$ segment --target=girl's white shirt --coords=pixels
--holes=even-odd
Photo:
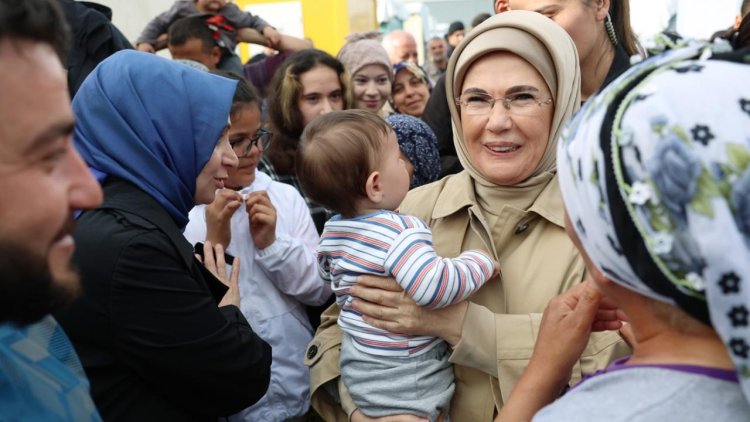
[[[266,191],[277,212],[276,241],[263,250],[256,249],[249,230],[249,216],[243,205],[233,215],[231,221],[232,240],[226,251],[241,260],[240,285],[240,309],[256,333],[273,347],[273,356],[270,385],[267,393],[259,402],[231,418],[235,420],[283,421],[292,417],[304,415],[309,407],[309,380],[308,369],[303,363],[305,350],[312,337],[312,331],[303,305],[321,305],[332,295],[331,287],[318,277],[317,249],[319,238],[305,201],[294,187],[274,181],[264,173],[256,170],[255,182],[239,191],[243,196],[256,191]],[[206,237],[205,205],[199,205],[191,210],[184,235],[190,243],[204,242]]]

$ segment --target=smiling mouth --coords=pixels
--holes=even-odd
[[[516,151],[522,148],[518,145],[506,145],[504,146],[489,146],[485,147],[487,148],[491,151],[497,153],[511,153]]]

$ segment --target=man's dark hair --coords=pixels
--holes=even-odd
[[[743,0],[741,4],[740,11],[741,15],[743,18],[748,15],[749,12],[750,14],[750,0]]]
[[[52,0],[0,0],[0,41],[7,38],[34,41],[49,44],[56,52],[62,63],[66,63],[69,47],[70,38],[68,26],[65,17],[56,1]]]
[[[203,45],[203,51],[210,54],[211,48],[218,45],[214,37],[214,33],[209,27],[205,20],[205,16],[191,16],[183,18],[177,20],[169,26],[168,33],[168,45],[178,46],[186,43],[189,39],[193,38],[200,39]]]

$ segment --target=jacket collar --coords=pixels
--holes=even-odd
[[[161,205],[152,197],[134,185],[122,179],[109,176],[103,186],[104,200],[100,208],[119,210],[139,217],[153,224],[167,236],[176,248],[188,268],[192,267],[193,255],[193,248],[185,239],[176,223]]]
[[[473,181],[467,172],[463,171],[455,175],[445,178],[444,186],[439,195],[432,213],[432,219],[443,218],[456,213],[465,208],[478,205],[474,190]],[[552,223],[564,228],[564,216],[563,203],[556,174],[548,183],[531,206],[526,212],[537,214]]]

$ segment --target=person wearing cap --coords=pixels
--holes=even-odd
[[[389,56],[379,40],[381,35],[377,32],[369,32],[367,33],[353,33],[346,37],[347,42],[340,50],[337,57],[343,64],[351,76],[351,84],[353,96],[353,108],[368,110],[383,116],[387,113],[382,109],[390,97],[393,78]]]
[[[464,24],[460,21],[453,21],[449,26],[448,30],[445,35],[445,39],[448,45],[447,57],[448,55],[449,59],[454,50],[463,39],[465,35],[465,29]]]

